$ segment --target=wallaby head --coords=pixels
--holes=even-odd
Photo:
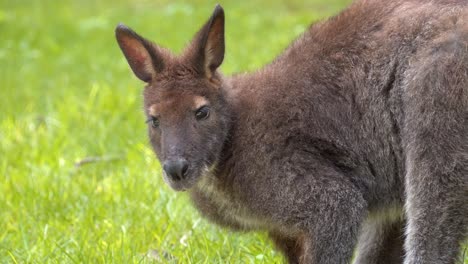
[[[150,140],[154,150],[162,165],[164,178],[169,185],[176,190],[184,190],[192,187],[205,172],[214,166],[220,154],[228,132],[229,120],[229,111],[224,97],[222,76],[216,71],[223,61],[225,48],[224,33],[224,12],[221,6],[217,5],[210,19],[195,36],[193,40],[181,55],[177,56],[143,38],[126,26],[119,24],[116,29],[116,36],[118,43],[135,75],[147,84],[144,91],[144,109],[147,119]]]

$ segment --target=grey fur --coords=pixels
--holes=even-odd
[[[146,115],[152,115],[149,109],[155,108],[161,124],[159,128],[148,128],[151,142],[160,161],[184,157],[192,165],[184,179],[165,178],[176,190],[188,189],[195,205],[204,216],[221,225],[242,230],[267,230],[290,263],[350,263],[355,246],[359,249],[355,263],[400,263],[411,264],[434,263],[455,263],[459,255],[461,243],[467,235],[468,217],[468,6],[465,0],[443,0],[439,1],[403,0],[391,1],[359,0],[337,16],[312,26],[274,61],[256,72],[224,78],[216,70],[224,55],[224,13],[219,6],[183,54],[177,57],[142,38],[128,28],[118,27],[116,32],[119,43],[133,70],[148,83],[144,93]],[[212,112],[207,120],[195,122],[189,109],[195,96],[206,98]],[[143,63],[138,55],[141,50],[147,50]],[[150,70],[146,65],[158,65]]]

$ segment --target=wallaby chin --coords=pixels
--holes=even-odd
[[[464,0],[419,1],[409,0],[383,1],[357,0],[350,7],[332,19],[313,25],[270,64],[256,72],[228,77],[224,83],[217,71],[224,60],[224,10],[218,4],[212,15],[196,34],[181,56],[176,56],[124,26],[117,26],[116,38],[134,74],[148,85],[144,90],[144,110],[151,145],[161,162],[165,181],[176,191],[189,190],[195,206],[205,217],[218,224],[238,230],[266,230],[290,263],[349,263],[357,247],[357,263],[455,263],[468,227],[468,55],[468,6]]]
[[[165,181],[173,190],[181,192],[186,191],[192,188],[196,183],[199,179],[198,178],[185,180],[183,181],[175,181],[167,177],[165,173],[163,171],[163,177]]]
[[[210,182],[210,177],[212,177],[216,167],[216,163],[212,165],[203,165],[200,169],[193,171],[189,171],[185,178],[181,180],[173,180],[170,176],[169,178],[163,169],[163,179],[173,190],[178,191],[186,191],[191,189],[197,186],[204,185]]]

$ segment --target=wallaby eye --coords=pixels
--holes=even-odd
[[[195,114],[196,119],[198,120],[202,120],[208,118],[210,112],[210,108],[207,106],[203,106],[197,110]]]
[[[159,119],[155,117],[152,116],[148,119],[147,119],[145,123],[151,123],[152,127],[157,128],[159,127]]]

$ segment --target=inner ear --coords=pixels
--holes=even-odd
[[[215,8],[211,17],[198,33],[194,39],[194,42],[190,48],[196,53],[194,57],[195,63],[201,72],[207,76],[205,77],[211,78],[216,70],[223,62],[225,51],[225,43],[224,32],[225,28],[224,24],[225,22],[224,12],[221,6],[217,5]]]
[[[206,63],[205,62],[206,71],[211,73],[215,71],[222,63],[224,58],[225,51],[224,28],[225,28],[224,23],[225,19],[224,16],[224,12],[221,6],[217,5],[214,12],[210,29],[207,36],[206,45],[204,50]]]
[[[163,57],[158,48],[149,41],[140,36],[129,28],[119,23],[115,31],[117,41],[133,72],[138,78],[146,82],[150,82],[157,73],[161,72],[164,66]]]

